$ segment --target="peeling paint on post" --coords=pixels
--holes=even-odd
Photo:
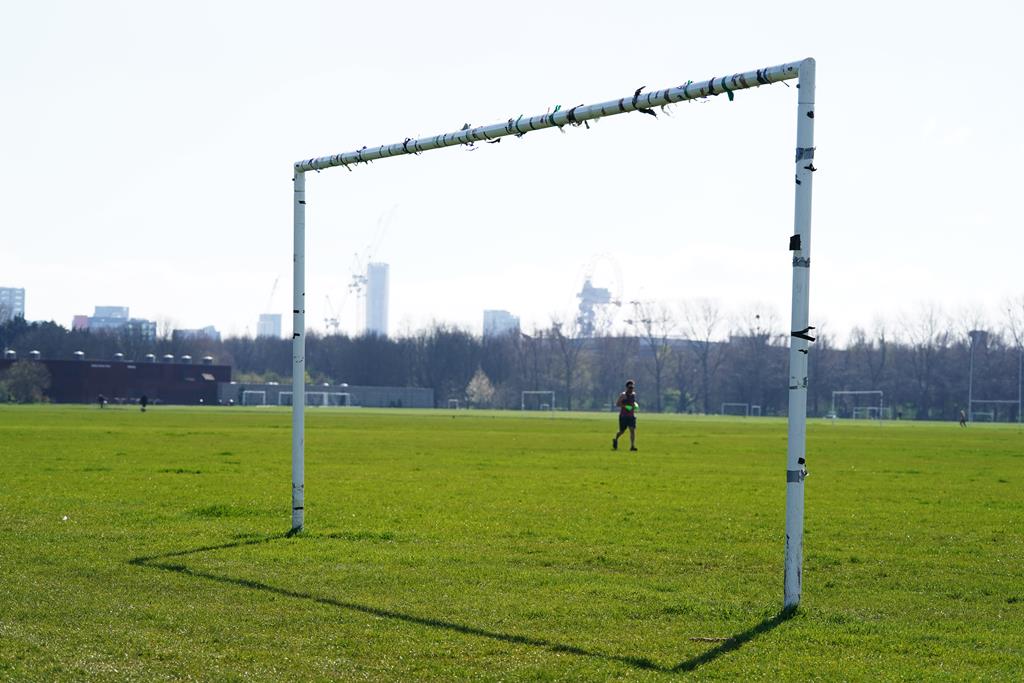
[[[804,513],[804,480],[806,476],[806,417],[809,347],[814,338],[809,332],[814,328],[809,325],[809,285],[811,233],[812,186],[814,146],[813,137],[814,118],[815,61],[807,58],[799,66],[797,141],[794,224],[795,233],[790,243],[792,254],[792,304],[789,367],[788,436],[786,489],[786,530],[784,584],[784,608],[794,608],[799,605],[802,588],[802,556]]]
[[[292,421],[292,532],[296,533],[302,530],[304,523],[304,415],[305,393],[305,329],[304,325],[305,237],[305,173],[295,170],[293,178],[294,187],[293,214],[294,259],[293,268],[293,329],[292,396],[293,400]]]

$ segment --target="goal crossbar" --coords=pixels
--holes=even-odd
[[[296,172],[316,171],[338,166],[345,166],[448,147],[490,141],[511,135],[522,136],[527,133],[554,127],[559,128],[609,116],[637,111],[644,111],[670,104],[725,94],[731,96],[731,92],[796,78],[800,75],[801,61],[764,68],[653,91],[641,94],[639,88],[633,95],[593,105],[584,105],[535,116],[511,118],[505,122],[477,127],[467,127],[458,131],[363,149],[303,160],[293,164]]]
[[[479,127],[465,126],[458,131],[416,139],[406,138],[403,142],[301,160],[293,163],[293,299],[292,372],[294,395],[292,414],[292,533],[302,531],[304,520],[305,302],[305,172],[357,164],[460,145],[470,145],[555,127],[562,128],[609,116],[634,112],[651,113],[654,107],[725,94],[732,100],[732,92],[798,78],[797,105],[794,230],[788,248],[792,255],[792,299],[789,356],[788,437],[787,441],[784,606],[791,609],[799,604],[801,590],[806,435],[806,410],[808,386],[808,356],[810,344],[815,341],[808,319],[812,197],[814,146],[815,62],[809,59],[734,74],[643,93],[640,87],[633,94],[594,105],[580,105],[535,116],[511,118],[503,122]]]

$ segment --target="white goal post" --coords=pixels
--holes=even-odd
[[[851,417],[855,419],[872,419],[882,420],[884,413],[884,392],[880,390],[835,390],[832,394],[830,417],[839,417],[836,404],[837,397],[864,397],[870,401],[870,405],[853,406],[851,410]]]
[[[351,406],[351,394],[344,392],[314,392],[309,391],[305,392],[306,405],[316,406],[339,407]],[[289,406],[293,405],[293,391],[282,391],[278,393],[278,406]]]
[[[305,347],[305,265],[306,173],[340,166],[346,168],[376,160],[514,136],[523,136],[533,131],[577,125],[601,118],[634,112],[653,113],[654,107],[725,94],[732,100],[733,92],[798,78],[796,144],[794,166],[794,232],[789,238],[788,250],[792,252],[792,283],[791,334],[789,353],[784,588],[784,608],[795,608],[801,601],[805,462],[809,346],[815,340],[808,316],[813,174],[814,168],[815,60],[809,59],[684,84],[641,94],[642,87],[630,95],[593,105],[581,105],[529,117],[522,116],[491,125],[476,127],[465,126],[457,131],[395,143],[297,161],[293,165],[293,327],[292,372],[294,397],[292,416],[292,533],[299,533],[304,527],[304,385],[306,364]]]
[[[260,390],[243,390],[241,396],[241,404],[244,406],[266,406],[266,391]]]
[[[529,408],[532,410],[546,410],[553,411],[555,407],[555,392],[547,390],[532,390],[521,392],[521,410],[527,410],[527,396],[536,396],[538,399],[537,408]],[[549,401],[546,403],[539,402],[542,397],[549,397]]]
[[[878,406],[855,406],[852,410],[852,419],[871,419],[882,420],[882,409]]]
[[[970,398],[969,402],[968,419],[973,422],[979,422],[983,421],[996,422],[1000,416],[1010,417],[1006,414],[1016,409],[1017,413],[1017,417],[1016,421],[1020,422],[1020,408],[1021,404],[1020,399],[978,399]],[[978,410],[974,407],[980,405],[988,408],[988,410]],[[1016,420],[1007,419],[1008,423]],[[1005,409],[1004,406],[1010,410]]]
[[[327,397],[327,401],[326,405],[332,407],[348,407],[352,405],[351,394],[347,392],[326,392]]]
[[[721,405],[720,415],[741,415],[745,417],[750,417],[750,404],[746,403],[732,402],[723,402]],[[738,412],[727,412],[735,409],[738,409]]]

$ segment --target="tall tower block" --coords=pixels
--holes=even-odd
[[[369,263],[367,267],[366,284],[366,333],[388,336],[389,275],[389,265],[385,263]]]

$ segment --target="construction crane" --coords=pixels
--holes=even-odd
[[[330,316],[324,319],[325,326],[330,334],[338,334],[340,330],[340,319],[333,305],[329,295],[325,295],[327,309]]]
[[[357,315],[359,316],[358,329],[362,329],[364,325],[365,307],[365,291],[367,283],[367,269],[380,245],[397,209],[396,204],[378,218],[376,229],[372,238],[361,256],[359,252],[354,253],[351,269],[351,278],[347,292],[356,296]]]
[[[268,301],[264,309],[264,312],[269,312],[273,311],[273,307],[272,309],[274,295],[278,286],[280,276],[276,276],[269,294]]]
[[[635,300],[629,302],[634,311],[634,319],[626,319],[622,321],[631,326],[644,329],[649,329],[650,325],[654,322],[649,316],[650,302]]]

